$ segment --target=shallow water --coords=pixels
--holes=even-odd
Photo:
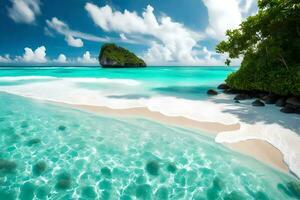
[[[196,199],[299,199],[300,182],[292,176],[280,172],[260,163],[252,158],[238,154],[214,142],[213,138],[207,134],[160,124],[143,119],[135,119],[109,118],[49,104],[43,101],[31,100],[16,96],[0,93],[0,199],[49,199]]]

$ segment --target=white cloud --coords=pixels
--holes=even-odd
[[[8,8],[8,13],[9,17],[15,21],[15,22],[20,23],[32,24],[34,23],[36,19],[36,15],[39,15],[40,13],[40,0],[10,0],[12,4],[12,7]]]
[[[30,48],[27,47],[24,49],[25,51],[23,55],[24,56],[18,56],[16,59],[16,61],[22,62],[33,63],[46,63],[47,61],[46,54],[46,50],[45,46],[40,46],[42,47],[39,47],[35,50],[34,51]]]
[[[67,35],[66,37],[65,35],[65,40],[67,41],[68,45],[75,47],[82,47],[83,45],[83,41],[79,38],[75,38],[71,35]]]
[[[3,56],[0,56],[0,63],[8,63],[12,62],[12,58],[11,60],[10,55],[7,54]]]
[[[84,33],[70,29],[68,25],[64,22],[55,17],[54,17],[50,20],[46,20],[47,26],[52,30],[56,31],[56,32],[65,36],[65,39],[70,46],[77,47],[82,47],[84,44],[82,40],[82,39],[85,40],[99,42],[107,42],[108,40],[108,38],[104,38],[96,36],[90,34]],[[48,29],[47,34],[49,31],[49,29],[46,27]]]
[[[54,60],[54,62],[61,63],[67,63],[67,59],[65,55],[64,54],[60,54],[56,60]]]
[[[212,38],[219,40],[223,40],[226,39],[225,32],[226,34],[226,30],[231,29],[237,28],[242,21],[242,19],[250,15],[251,9],[255,5],[256,0],[228,0],[224,1],[216,0],[202,0],[208,11],[208,18],[209,24],[206,30],[207,37]]]
[[[92,57],[91,56],[89,51],[86,51],[83,55],[83,56],[77,59],[78,63],[85,64],[97,64],[98,62],[96,58]]]
[[[149,5],[147,7],[140,17],[136,12],[130,12],[126,10],[123,13],[118,11],[113,11],[111,7],[107,5],[103,7],[99,7],[91,3],[87,3],[85,7],[95,24],[106,31],[114,31],[123,34],[135,34],[154,37],[153,38],[159,42],[153,42],[150,48],[144,56],[145,59],[148,63],[154,60],[164,59],[160,62],[177,62],[194,63],[198,60],[192,56],[192,49],[196,46],[198,41],[202,39],[202,35],[192,31],[187,28],[182,24],[175,22],[168,16],[164,16],[158,21],[153,12],[154,8]],[[161,56],[159,52],[165,52]],[[156,58],[160,55],[159,59]]]

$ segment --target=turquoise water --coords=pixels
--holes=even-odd
[[[16,96],[0,93],[0,200],[21,199],[165,199],[294,199],[299,198],[300,182],[293,177],[282,173],[260,163],[249,157],[243,156],[215,143],[212,137],[206,134],[156,123],[143,119],[121,119],[100,116],[47,103],[43,101],[31,100]]]
[[[207,89],[214,88],[236,69],[221,67],[151,67],[144,69],[108,69],[79,67],[75,68],[58,67],[38,68],[34,67],[30,68],[14,67],[16,68],[1,68],[0,73],[0,200],[20,199],[24,200],[31,199],[157,199],[263,199],[300,199],[300,184],[298,179],[273,169],[251,158],[232,151],[214,142],[214,137],[205,133],[169,126],[142,119],[127,119],[96,115],[48,103],[44,100],[52,100],[59,102],[106,106],[115,108],[144,107],[172,115],[189,117],[203,120],[211,118],[222,122],[230,117],[221,112],[216,112],[216,105],[204,113],[196,111],[211,105],[200,103],[210,98],[206,94]]]

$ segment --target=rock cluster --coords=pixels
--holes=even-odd
[[[284,113],[293,113],[300,114],[300,96],[282,96],[270,93],[258,91],[250,91],[236,90],[230,87],[224,83],[223,83],[218,86],[219,91],[220,90],[224,90],[222,91],[226,94],[235,94],[235,95],[234,99],[235,103],[240,103],[240,101],[244,100],[255,99],[252,103],[253,106],[265,106],[265,104],[273,104],[279,107],[281,107],[280,111]],[[216,95],[219,93],[216,91],[211,89],[207,91],[207,94],[212,95]]]

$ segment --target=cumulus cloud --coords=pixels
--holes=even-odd
[[[208,37],[213,38],[217,40],[222,40],[226,39],[225,32],[226,34],[226,30],[231,29],[237,28],[242,21],[242,19],[252,14],[251,11],[254,12],[251,8],[255,5],[256,0],[228,0],[224,1],[216,0],[202,0],[208,11],[208,18],[209,24],[205,31]]]
[[[183,24],[175,22],[168,16],[163,16],[159,21],[154,14],[154,8],[149,4],[140,17],[136,12],[131,12],[126,9],[123,13],[118,11],[113,11],[111,7],[107,5],[103,7],[99,7],[91,3],[87,3],[85,7],[95,24],[104,30],[118,32],[122,34],[144,35],[152,37],[159,42],[152,42],[150,49],[145,53],[144,57],[149,64],[153,60],[157,60],[158,52],[165,52],[159,58],[164,62],[168,61],[173,62],[197,63],[197,59],[192,56],[192,49],[196,46],[198,41],[202,39],[202,35],[192,31],[185,27]],[[122,35],[120,35],[121,39]]]
[[[30,48],[27,47],[23,50],[25,51],[23,55],[24,56],[18,56],[16,59],[16,61],[20,62],[33,63],[46,63],[47,61],[46,54],[46,50],[45,46],[40,46],[42,47],[39,47],[35,50],[34,51]]]
[[[83,55],[83,56],[77,59],[77,62],[83,64],[97,64],[98,62],[96,58],[92,57],[89,51],[86,51]]]
[[[8,63],[12,62],[12,58],[11,60],[10,55],[7,54],[3,56],[0,56],[0,63]]]
[[[107,42],[108,40],[108,38],[104,38],[81,32],[70,29],[68,25],[64,22],[55,17],[54,17],[50,20],[46,20],[47,26],[46,28],[48,36],[49,34],[50,29],[53,30],[58,33],[65,36],[65,39],[68,44],[69,45],[75,47],[82,47],[84,44],[82,40],[85,40],[99,42]]]
[[[65,55],[64,54],[60,54],[56,60],[54,60],[54,62],[61,63],[67,63],[67,59]]]
[[[36,16],[40,14],[40,0],[10,0],[12,5],[9,9],[8,7],[8,14],[11,19],[16,22],[19,23],[33,24],[35,22],[36,18]]]

